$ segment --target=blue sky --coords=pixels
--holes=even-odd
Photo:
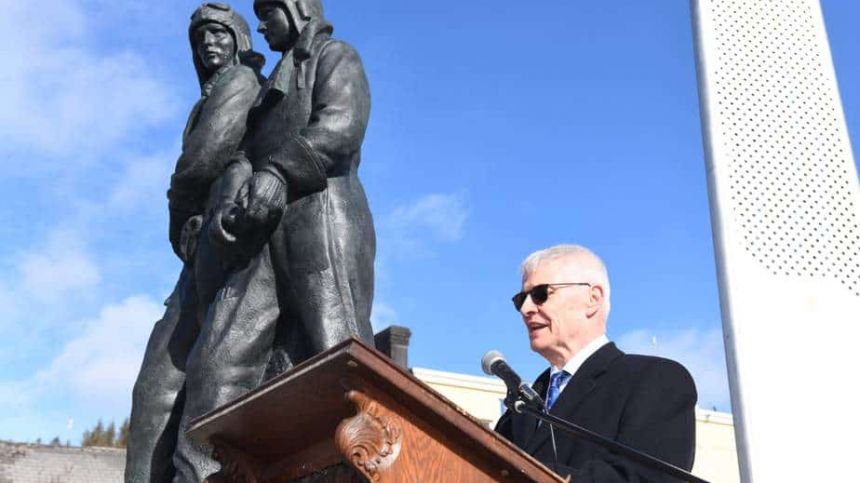
[[[351,42],[363,56],[373,92],[373,108],[360,171],[374,214],[379,241],[374,323],[378,330],[394,323],[412,328],[411,365],[478,375],[480,356],[490,348],[500,349],[523,375],[538,374],[545,362],[529,351],[525,331],[508,298],[519,289],[518,263],[530,252],[562,241],[585,244],[602,256],[609,267],[614,299],[608,334],[626,351],[663,354],[681,360],[695,374],[702,407],[729,410],[701,138],[689,6],[686,0],[498,2],[489,0],[416,2],[329,1],[326,6],[337,36]],[[26,440],[59,438],[74,441],[99,418],[120,421],[129,413],[130,392],[148,335],[180,270],[168,244],[165,190],[179,149],[184,118],[199,95],[187,41],[187,22],[198,1],[47,0],[40,2],[5,2],[0,28],[0,160],[5,168],[0,184],[0,374],[0,439]],[[860,34],[856,28],[860,6],[850,0],[822,0],[851,136],[860,128]],[[255,47],[267,55],[269,68],[278,60],[255,33]],[[255,25],[249,0],[233,3]]]

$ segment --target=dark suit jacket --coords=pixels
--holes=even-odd
[[[625,354],[609,342],[588,358],[568,383],[550,412],[555,415],[687,470],[692,467],[695,447],[695,422],[694,411],[697,395],[692,378],[683,366],[671,360],[656,357]],[[556,429],[559,474],[572,473],[574,482],[662,482],[676,481],[593,444]],[[507,411],[499,421],[496,430],[528,453],[552,468],[554,464],[550,434],[546,424],[537,425],[535,417]],[[546,395],[549,376],[548,369],[539,376],[533,387],[539,393]]]

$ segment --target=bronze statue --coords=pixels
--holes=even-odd
[[[262,78],[259,71],[264,61],[263,57],[252,50],[249,27],[243,18],[226,5],[211,3],[199,7],[192,16],[189,33],[193,61],[201,87],[201,97],[192,109],[183,137],[182,153],[177,161],[168,194],[170,211],[170,240],[175,252],[185,263],[173,294],[169,297],[164,317],[154,326],[134,390],[125,479],[130,482],[162,482],[171,480],[176,472],[172,460],[177,441],[179,419],[183,409],[186,359],[198,336],[206,309],[226,279],[226,273],[214,247],[201,231],[211,218],[211,212],[228,189],[225,179],[219,179],[245,132],[247,113],[257,96]]]
[[[260,21],[258,28],[274,51],[282,53],[282,58],[263,87],[257,102],[249,114],[249,129],[242,147],[247,160],[253,166],[254,176],[250,184],[246,216],[248,223],[270,231],[272,259],[283,305],[284,331],[290,335],[279,340],[288,346],[286,358],[272,363],[276,371],[288,368],[291,364],[327,349],[352,336],[372,344],[370,320],[374,281],[375,233],[365,194],[357,175],[361,157],[361,146],[369,118],[370,94],[361,59],[351,46],[330,36],[334,28],[325,20],[320,0],[255,0],[254,9]],[[300,348],[290,342],[304,340]]]
[[[168,311],[181,327],[187,317],[200,322],[193,330],[155,329],[173,333],[173,339],[151,342],[140,377],[151,382],[136,384],[132,428],[164,436],[144,452],[130,445],[129,459],[141,456],[159,460],[164,452],[173,452],[174,482],[202,481],[219,470],[209,448],[198,446],[184,435],[191,420],[257,387],[261,382],[352,336],[372,345],[371,314],[375,241],[373,222],[357,171],[370,108],[369,88],[359,56],[349,45],[333,39],[319,0],[267,0],[254,2],[259,28],[272,50],[282,56],[250,108],[239,149],[215,147],[222,138],[216,136],[203,142],[209,161],[179,161],[170,188],[171,243],[186,263],[183,278],[189,279],[189,289],[180,280],[176,305],[169,304]],[[196,46],[209,37],[217,38],[219,24],[232,34],[237,46],[236,68],[242,66],[244,34],[232,23],[214,18],[216,11],[238,16],[222,4],[206,4],[197,11],[209,21],[192,23],[192,44]],[[217,47],[196,48],[195,64],[206,68],[219,56]],[[165,406],[147,418],[135,417],[145,397],[155,398],[148,404]],[[126,474],[129,481],[158,481],[154,472],[148,478],[136,470]],[[167,364],[168,385],[155,388],[159,370]],[[194,109],[188,126],[194,127],[202,103]],[[217,70],[209,75],[218,83],[228,71]]]

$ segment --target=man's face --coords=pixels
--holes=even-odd
[[[543,304],[537,306],[530,295],[520,308],[520,313],[526,326],[532,350],[540,354],[553,364],[562,365],[577,351],[589,342],[595,331],[594,322],[587,316],[594,313],[591,287],[586,286],[549,287],[549,296]],[[586,282],[578,272],[576,264],[568,258],[543,261],[523,282],[523,291],[527,291],[535,286],[543,284]]]
[[[281,5],[274,3],[262,3],[255,6],[255,12],[259,20],[257,31],[262,34],[269,45],[270,49],[277,52],[285,52],[290,44],[290,40],[295,34],[294,29],[285,10]]]
[[[235,42],[232,35],[226,27],[217,23],[210,22],[199,26],[194,32],[194,36],[197,56],[209,74],[213,73],[223,66],[231,62],[235,54]]]

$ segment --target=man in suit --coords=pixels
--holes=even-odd
[[[544,397],[549,413],[675,465],[689,470],[693,465],[695,440],[694,408],[697,396],[692,378],[680,364],[667,359],[622,353],[605,335],[610,305],[610,286],[606,269],[601,259],[584,247],[573,245],[560,245],[533,253],[522,264],[522,291],[512,298],[525,324],[532,349],[546,359],[551,366],[539,376],[532,387]],[[574,482],[647,482],[678,481],[594,444],[559,431],[555,430],[556,450],[554,455],[549,426],[531,416],[507,411],[498,422],[496,430],[528,453],[562,474],[571,474]]]

